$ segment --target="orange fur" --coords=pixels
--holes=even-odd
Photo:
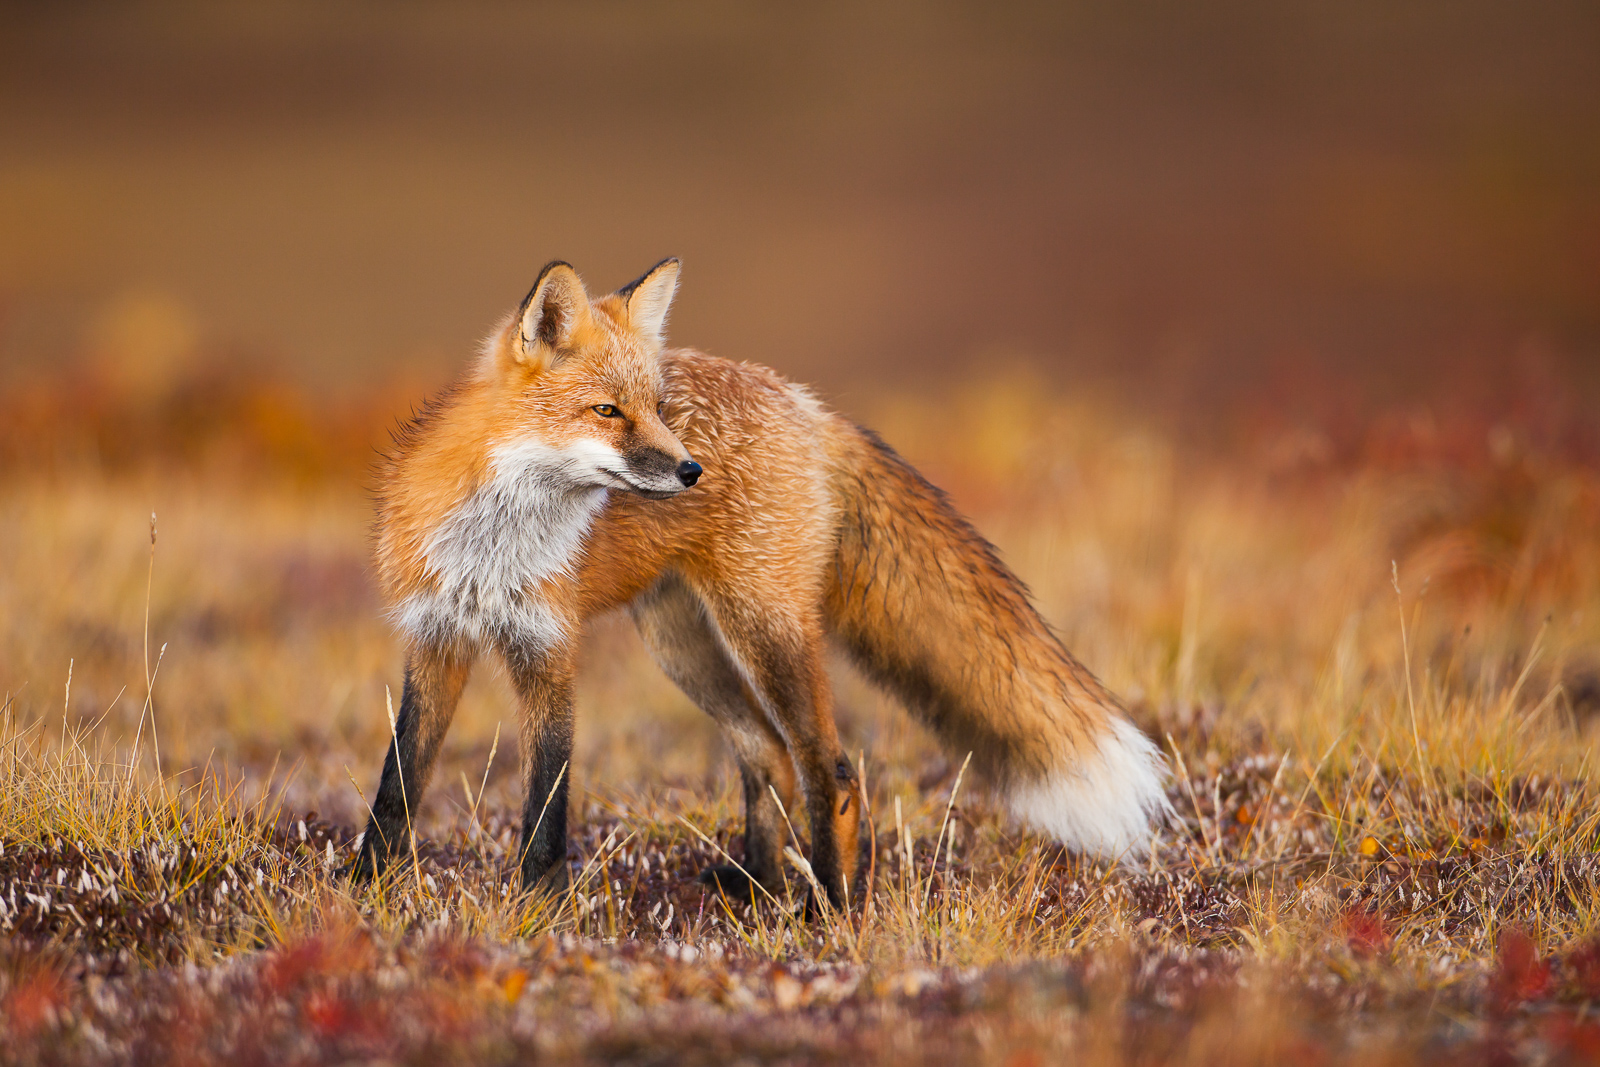
[[[1061,646],[993,550],[937,491],[879,441],[768,369],[659,346],[678,268],[668,260],[628,288],[592,303],[566,264],[549,265],[519,312],[503,322],[470,372],[408,428],[384,472],[377,533],[377,572],[417,663],[494,651],[510,664],[522,704],[527,807],[523,873],[527,885],[561,876],[573,644],[586,619],[627,604],[666,672],[727,730],[746,782],[746,873],[769,886],[778,878],[772,791],[787,805],[797,776],[810,818],[814,867],[836,902],[856,869],[859,793],[835,730],[822,652],[832,636],[994,784],[1011,792],[1020,813],[1078,847],[1111,855],[1138,850],[1163,804],[1160,757],[1126,721],[1110,694]],[[426,705],[444,686],[408,683],[402,715],[417,731],[450,715]],[[369,870],[385,858],[376,840],[401,836],[375,819],[363,856]],[[423,782],[427,766],[406,767],[403,744],[394,775]],[[559,819],[559,842],[544,826]]]

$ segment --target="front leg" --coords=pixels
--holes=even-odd
[[[516,647],[501,650],[519,700],[521,755],[525,791],[520,867],[523,890],[540,888],[553,892],[563,892],[568,884],[567,855],[567,810],[573,730],[572,701],[574,666],[571,648],[535,649]]]
[[[348,873],[361,882],[381,872],[392,858],[409,850],[413,823],[444,737],[454,715],[471,666],[472,653],[453,646],[425,645],[413,648],[408,657],[400,708],[385,759],[382,776],[359,852]]]

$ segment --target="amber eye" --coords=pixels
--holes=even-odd
[[[601,416],[607,418],[614,418],[619,417],[623,414],[616,406],[609,404],[599,404],[591,409]]]

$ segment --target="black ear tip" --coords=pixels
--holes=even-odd
[[[669,265],[681,270],[681,260],[676,256],[665,258],[653,266],[638,278],[618,290],[618,294],[626,301],[643,283],[665,267]]]
[[[533,287],[534,291],[554,271],[560,268],[564,268],[576,274],[575,268],[569,262],[557,259],[549,262],[542,268],[537,277]]]
[[[550,260],[540,271],[535,281],[519,306],[519,316],[525,313],[534,296],[550,273],[557,268],[565,268],[576,273],[575,268],[565,260]]]

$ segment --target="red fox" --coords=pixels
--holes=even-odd
[[[812,869],[836,907],[859,875],[860,788],[836,732],[823,654],[830,637],[1007,799],[1014,814],[1079,851],[1110,858],[1143,854],[1166,807],[1164,759],[1094,676],[1068,652],[1031,604],[1027,590],[946,498],[874,434],[827,410],[809,391],[764,368],[662,346],[680,264],[669,258],[623,289],[593,302],[570,264],[549,263],[519,308],[488,338],[474,367],[403,430],[379,477],[376,571],[408,650],[402,702],[372,813],[352,874],[368,878],[401,850],[475,657],[491,650],[504,660],[519,700],[525,806],[520,871],[524,888],[564,886],[575,645],[586,619],[625,605],[661,669],[724,729],[742,775],[746,820],[742,866],[711,868],[701,878],[736,893],[780,886],[783,816],[799,792],[808,814]]]

